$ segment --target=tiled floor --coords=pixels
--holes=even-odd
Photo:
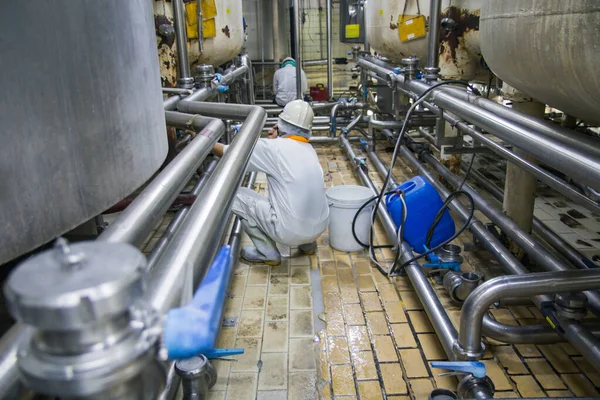
[[[300,399],[426,399],[434,388],[456,389],[457,378],[439,375],[442,371],[430,369],[429,362],[446,358],[415,291],[406,277],[389,279],[372,267],[364,253],[345,253],[332,250],[326,232],[319,240],[317,255],[286,258],[280,267],[238,264],[226,304],[225,327],[221,330],[218,347],[245,347],[245,354],[231,361],[214,361],[220,378],[212,390],[209,399],[251,400]],[[513,346],[490,342],[484,362],[497,390],[497,397],[520,397],[599,396],[600,376],[573,347],[567,344],[538,346],[528,345]],[[316,147],[321,160],[327,185],[358,184],[351,166],[337,146]],[[592,233],[579,233],[578,228],[559,225],[563,208],[581,210],[567,202],[568,208],[556,204],[559,198],[548,191],[537,203],[536,214],[566,233],[579,235],[581,239]],[[532,307],[510,307],[490,310],[494,318],[507,324],[522,325],[544,322],[538,310]],[[482,253],[465,253],[464,270],[479,270],[490,276],[490,260]],[[431,281],[452,320],[457,324],[461,310],[453,304],[443,288]],[[597,233],[597,216],[590,215],[590,220],[578,219],[583,227]],[[408,179],[413,173],[399,162],[394,175],[401,180]],[[375,228],[378,244],[388,243],[383,228],[379,224]],[[488,169],[496,179],[502,179],[501,164]],[[391,251],[380,251],[379,256],[384,261],[395,256]],[[377,184],[382,182],[373,168],[369,174]],[[490,164],[491,160],[480,158],[477,169]],[[262,176],[256,188],[263,193],[266,186]],[[381,152],[383,161],[389,165],[390,153]],[[471,241],[470,235],[462,235],[458,244]],[[314,331],[321,319],[326,322],[326,328]],[[156,235],[168,224],[168,216],[158,228]],[[145,250],[150,251],[155,239],[151,239]],[[320,291],[314,299],[310,289]],[[592,240],[593,251],[600,245]]]

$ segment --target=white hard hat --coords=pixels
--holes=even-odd
[[[313,110],[307,102],[298,99],[287,103],[279,117],[282,120],[290,124],[308,131],[312,129],[314,114]]]

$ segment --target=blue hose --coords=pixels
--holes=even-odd
[[[183,307],[172,309],[167,314],[164,327],[163,338],[163,344],[167,350],[169,359],[181,359],[208,352],[214,349],[222,318],[225,298],[234,264],[231,255],[231,248],[228,244],[220,249],[204,279],[194,294],[192,301]]]

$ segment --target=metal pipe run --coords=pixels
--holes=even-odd
[[[300,27],[300,0],[293,0],[293,4],[294,24],[293,28],[294,30],[294,45],[296,52],[296,99],[303,99],[302,86],[302,51],[300,41],[300,36],[301,32]]]
[[[193,287],[198,287],[218,249],[219,240],[225,228],[225,223],[237,190],[243,178],[248,161],[266,118],[266,114],[262,107],[234,104],[202,103],[186,102],[183,108],[189,111],[218,118],[237,120],[244,119],[243,125],[201,192],[202,202],[196,202],[190,209],[187,217],[173,239],[171,244],[157,263],[150,280],[148,293],[151,293],[150,301],[155,309],[164,312],[177,304],[185,275],[186,269],[193,269]]]
[[[548,271],[554,272],[570,270],[570,266],[564,264],[551,253],[542,245],[535,240],[532,236],[521,228],[518,224],[508,217],[499,209],[493,206],[466,183],[462,185],[462,190],[470,194],[474,201],[477,208],[481,211],[510,238],[520,247],[541,267]],[[444,166],[430,153],[424,152],[421,158],[430,165],[439,174],[454,187],[458,188],[462,182],[460,178],[451,172]],[[590,304],[590,308],[596,313],[600,312],[600,293],[596,292],[585,292]]]
[[[558,292],[563,292],[587,290],[592,290],[600,288],[600,270],[587,270],[585,271],[572,271],[550,272],[522,275],[503,276],[492,279],[484,283],[474,290],[464,303],[462,308],[460,321],[459,342],[462,351],[469,353],[481,353],[482,320],[489,308],[497,301],[505,297],[529,297],[544,294],[552,294]]]
[[[177,55],[178,86],[186,88],[193,87],[194,81],[193,77],[191,75],[188,55],[187,42],[187,34],[185,20],[185,10],[183,0],[173,0],[173,15],[176,38]]]
[[[576,321],[569,319],[567,320],[561,320],[561,324],[560,326],[564,332],[565,337],[590,363],[597,371],[600,371],[600,340],[588,329],[581,325]]]
[[[150,272],[153,268],[170,243],[173,237],[180,227],[187,216],[190,208],[190,206],[185,206],[178,210],[178,211],[160,238],[156,243],[148,256],[148,263],[147,267]],[[217,164],[217,160],[212,160],[206,167],[191,191],[192,194],[197,196],[204,187],[209,177],[214,170]]]
[[[326,0],[326,18],[327,40],[327,86],[328,100],[332,99],[333,93],[333,70],[332,61],[333,63],[332,54],[332,18],[331,14],[332,2],[331,0]]]
[[[439,45],[441,10],[441,0],[430,0],[430,11],[428,39],[428,51],[427,66],[424,70],[426,79],[431,80],[436,80],[440,70],[438,66],[439,60]]]
[[[566,241],[554,232],[540,220],[534,216],[533,221],[533,231],[543,240],[550,245],[550,247],[558,252],[563,256],[577,268],[582,269],[595,268],[595,264]],[[470,174],[473,179],[499,201],[503,201],[504,194],[502,190],[476,170],[472,170]]]
[[[19,372],[17,366],[17,354],[19,346],[23,340],[27,340],[30,335],[31,328],[25,325],[19,324],[15,324],[3,335],[0,341],[0,399],[20,399],[25,397],[29,397],[31,393],[28,389],[24,388],[19,379]]]
[[[225,126],[221,120],[212,118],[187,116],[167,111],[166,116],[167,124],[183,124],[189,127],[203,126],[207,122],[206,126],[184,150],[158,174],[126,210],[97,238],[101,241],[130,243],[137,246],[141,245],[152,229],[174,200],[210,152],[215,142],[225,133]]]
[[[417,293],[420,300],[430,320],[446,354],[450,360],[456,359],[453,349],[458,334],[452,322],[449,318],[444,308],[423,272],[420,266],[417,262],[413,262],[405,267],[405,271]],[[396,229],[391,218],[387,212],[384,204],[381,203],[378,214],[388,236],[392,242],[397,242]],[[378,194],[377,189],[368,175],[362,168],[354,168],[364,185],[370,188],[374,194]],[[340,142],[347,155],[350,160],[356,160],[357,157],[348,141],[344,135],[340,135]],[[403,242],[402,247],[403,261],[412,257],[412,251],[407,243]]]

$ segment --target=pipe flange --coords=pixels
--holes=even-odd
[[[193,77],[187,77],[183,78],[179,78],[177,81],[177,87],[186,89],[190,89],[194,87],[195,85],[195,81]]]
[[[200,88],[209,87],[211,83],[215,76],[215,71],[213,65],[202,64],[198,66],[197,65],[196,70],[197,74],[195,78],[196,83],[198,84]]]
[[[434,67],[425,67],[423,71],[424,71],[423,77],[428,81],[433,81],[438,79],[439,78],[440,68]]]
[[[489,377],[477,378],[472,375],[468,375],[461,379],[457,387],[457,393],[460,399],[470,399],[489,398],[495,393],[495,387],[492,381]]]
[[[556,312],[559,317],[568,319],[581,320],[587,315],[588,298],[582,292],[568,292],[566,293],[559,293],[555,294],[554,299]]]
[[[486,350],[486,346],[482,341],[480,344],[480,348],[477,350],[467,350],[462,347],[458,341],[453,342],[453,352],[456,356],[458,360],[465,361],[476,361],[481,359],[484,357]]]
[[[404,67],[404,71],[405,79],[407,80],[411,80],[415,78],[418,71],[419,58],[415,57],[402,58],[401,63]]]

